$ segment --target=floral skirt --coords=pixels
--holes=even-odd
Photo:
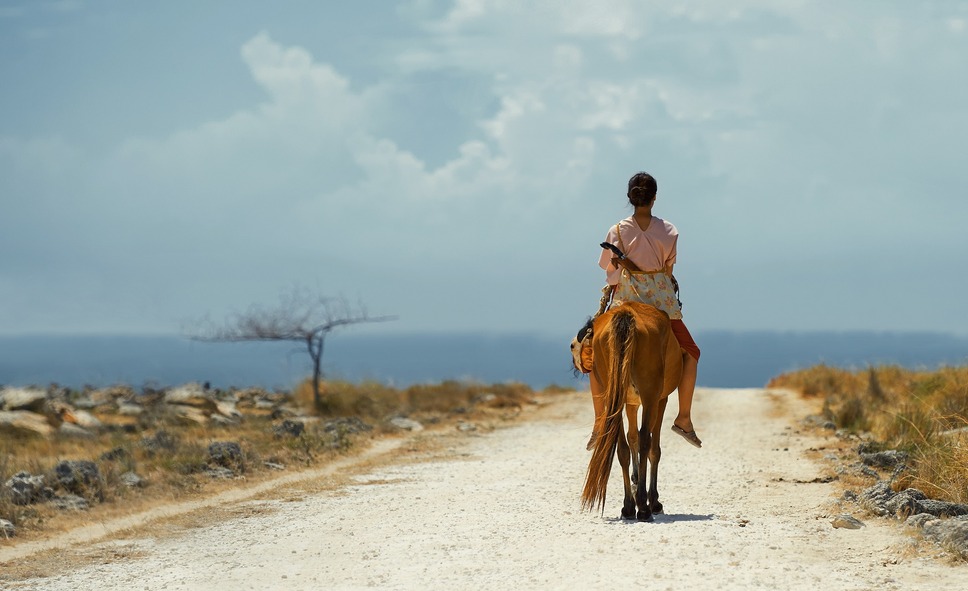
[[[631,272],[624,268],[612,298],[612,307],[628,301],[636,301],[651,305],[667,313],[672,320],[679,320],[683,317],[670,274],[664,271],[646,272]]]

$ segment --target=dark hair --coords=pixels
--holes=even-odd
[[[628,184],[628,198],[630,203],[636,207],[649,205],[654,199],[657,193],[657,182],[650,174],[643,172],[639,172],[631,177]]]

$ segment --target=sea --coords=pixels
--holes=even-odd
[[[195,341],[175,335],[21,335],[0,337],[0,385],[44,387],[53,384],[74,388],[127,384],[136,387],[167,387],[192,382],[208,382],[215,387],[258,387],[287,391],[311,375],[311,361],[304,344],[289,342],[216,343]],[[483,383],[521,382],[540,389],[551,385],[584,389],[588,380],[573,373],[569,351],[570,335],[552,336],[477,333],[354,334],[347,332],[331,334],[326,340],[323,361],[324,378],[354,382],[374,382],[397,387],[454,380]],[[852,369],[891,364],[918,370],[968,364],[968,337],[940,333],[868,332],[770,332],[698,331],[693,334],[702,349],[698,380],[699,386],[739,388],[764,386],[771,378],[785,372],[821,364]]]

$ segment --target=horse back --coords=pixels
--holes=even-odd
[[[662,375],[661,398],[667,397],[678,387],[682,372],[682,351],[672,330],[670,319],[666,313],[650,305],[638,302],[628,302],[617,308],[616,312],[626,307],[635,317],[637,333],[637,348],[638,366],[649,372],[656,372]]]

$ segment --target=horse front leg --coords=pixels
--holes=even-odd
[[[639,404],[626,404],[627,428],[627,440],[631,455],[631,464],[632,468],[631,481],[633,487],[637,487],[639,482],[639,461],[640,455],[639,451],[638,420],[638,414]]]
[[[663,507],[659,500],[659,495],[657,485],[658,466],[661,456],[660,438],[662,422],[668,398],[662,398],[658,404],[658,411],[652,425],[652,439],[649,451],[650,474],[649,493],[648,498],[649,506],[653,514],[663,513]]]
[[[635,515],[635,508],[636,506],[629,475],[630,446],[624,437],[620,433],[618,439],[617,452],[617,456],[622,469],[623,477],[623,482],[625,494],[623,508],[621,514],[624,519],[633,519]]]

